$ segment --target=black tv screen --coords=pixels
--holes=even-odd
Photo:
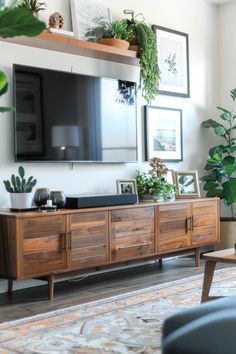
[[[128,81],[91,76],[14,64],[14,69],[15,133],[15,161],[34,161],[107,162],[137,162],[137,138],[136,115],[136,83]]]

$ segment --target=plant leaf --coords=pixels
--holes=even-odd
[[[235,202],[236,202],[236,178],[230,178],[230,180],[225,182],[224,182],[222,186],[223,186],[222,197],[223,198],[225,199],[225,203],[226,205],[230,205]]]
[[[13,8],[7,8],[1,11],[0,12],[0,37],[5,38],[23,35],[31,37],[31,36],[35,36],[41,33],[46,27],[45,23],[40,21],[35,17],[28,11],[18,7]]]

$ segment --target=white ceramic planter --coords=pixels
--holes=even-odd
[[[30,193],[10,193],[10,197],[11,207],[13,209],[27,209],[32,207],[32,194]]]

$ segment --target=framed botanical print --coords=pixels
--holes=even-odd
[[[150,160],[154,157],[158,157],[165,161],[182,161],[182,110],[180,109],[152,106],[145,106],[145,157],[146,161]]]
[[[198,176],[198,172],[196,171],[175,171],[175,179],[176,187],[178,194],[178,198],[187,198],[200,197],[199,181]]]
[[[161,74],[161,79],[159,89],[159,93],[164,95],[168,95],[184,97],[190,97],[189,70],[189,47],[188,34],[163,27],[154,25],[152,27],[156,35],[157,39],[158,63]]]

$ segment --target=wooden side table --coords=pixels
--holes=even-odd
[[[206,260],[205,267],[203,283],[202,292],[201,302],[203,302],[218,298],[221,296],[209,296],[209,294],[213,278],[215,267],[217,262],[231,263],[236,264],[236,252],[234,248],[230,249],[223,250],[212,252],[210,252],[203,255],[203,259],[205,259]]]

